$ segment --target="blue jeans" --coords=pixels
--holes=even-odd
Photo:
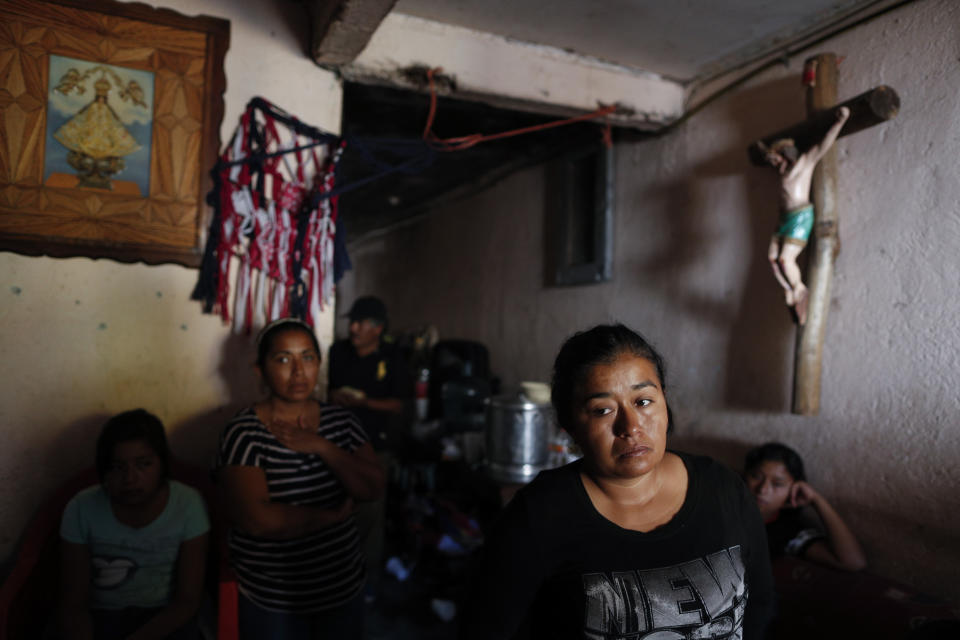
[[[239,640],[362,640],[363,636],[364,603],[362,589],[353,599],[336,608],[314,613],[298,614],[270,611],[262,608],[247,598],[243,593],[238,594]]]

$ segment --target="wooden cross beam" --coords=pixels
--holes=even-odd
[[[813,173],[810,199],[817,215],[813,233],[813,245],[808,267],[809,298],[806,323],[800,326],[797,337],[793,397],[793,412],[802,415],[817,415],[819,411],[823,346],[830,296],[834,261],[839,248],[838,233],[836,149],[832,147],[820,160]],[[764,164],[763,146],[784,138],[792,138],[800,153],[824,138],[824,133],[836,119],[837,110],[842,106],[850,108],[850,115],[838,136],[848,135],[893,118],[899,110],[900,99],[894,90],[882,85],[837,106],[837,60],[835,54],[827,53],[811,57],[805,62],[804,81],[807,86],[807,120],[770,135],[752,144],[748,150],[753,163]]]
[[[845,106],[850,109],[850,116],[837,137],[843,137],[889,120],[896,116],[899,110],[900,100],[895,90],[885,85],[880,85],[835,107],[839,108]],[[751,161],[758,166],[765,165],[764,146],[768,147],[777,140],[788,138],[793,139],[797,147],[801,152],[822,139],[824,133],[835,120],[834,109],[827,108],[820,112],[811,113],[808,119],[756,141],[748,149]]]

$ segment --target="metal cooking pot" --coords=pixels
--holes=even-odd
[[[513,483],[525,483],[532,479],[542,470],[548,468],[548,443],[555,429],[553,407],[548,403],[534,403],[520,395],[502,395],[488,398],[486,402],[486,452],[488,473],[495,481]]]

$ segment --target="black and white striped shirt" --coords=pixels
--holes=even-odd
[[[365,578],[364,559],[360,548],[355,520],[352,516],[343,522],[305,536],[287,540],[275,540],[255,537],[234,529],[230,531],[229,545],[231,561],[242,593],[264,609],[293,613],[305,613],[334,608],[351,600],[362,588]],[[237,414],[224,429],[220,439],[217,467],[232,465],[260,467],[264,470],[271,502],[332,508],[339,507],[348,496],[340,481],[319,456],[292,451],[281,444],[259,419],[251,407]],[[369,439],[353,414],[336,406],[322,403],[317,433],[351,453]]]

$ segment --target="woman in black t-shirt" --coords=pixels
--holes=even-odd
[[[599,326],[573,336],[563,346],[554,364],[552,399],[559,423],[579,445],[583,459],[543,473],[515,495],[491,533],[478,559],[460,625],[460,637],[473,640],[529,637],[555,640],[588,638],[631,639],[648,637],[761,639],[772,612],[772,581],[762,521],[751,496],[736,474],[708,458],[669,451],[666,447],[671,416],[666,400],[663,358],[639,335],[623,325]]]

